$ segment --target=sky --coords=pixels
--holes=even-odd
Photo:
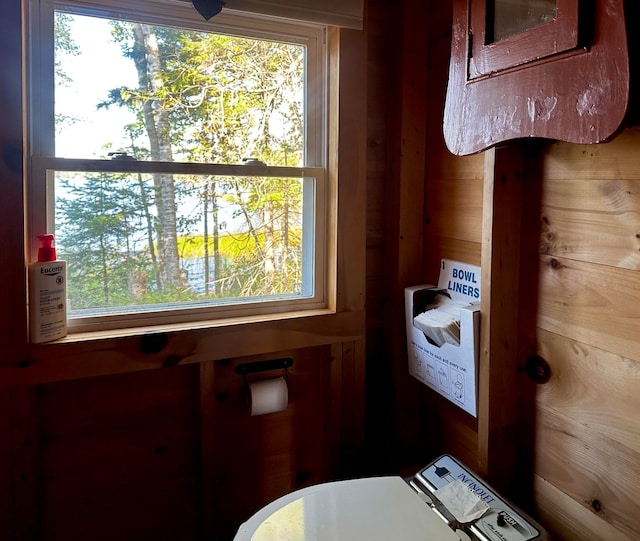
[[[91,17],[75,16],[76,21],[71,24],[73,40],[81,52],[78,56],[66,55],[63,59],[62,70],[74,81],[72,86],[56,89],[56,113],[79,118],[78,121],[56,134],[56,153],[59,157],[74,158],[91,158],[104,157],[103,144],[113,142],[117,148],[128,143],[122,139],[122,126],[135,120],[135,116],[124,108],[113,106],[108,109],[96,110],[96,105],[107,99],[110,90],[122,86],[135,86],[137,81],[136,71],[133,62],[129,59],[123,58],[119,46],[112,42],[108,21]]]

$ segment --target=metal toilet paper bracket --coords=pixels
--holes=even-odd
[[[294,363],[293,359],[289,358],[282,358],[280,359],[266,360],[240,364],[236,366],[235,371],[238,374],[243,375],[247,384],[248,384],[248,374],[258,373],[275,370],[284,370],[284,379],[289,387],[289,379],[288,370]]]

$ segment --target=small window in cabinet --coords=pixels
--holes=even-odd
[[[521,0],[517,1],[503,0],[486,0],[487,8],[487,42],[496,42],[508,37],[552,21],[556,19],[558,4],[558,0]]]
[[[500,71],[559,53],[575,49],[578,45],[578,2],[574,0],[479,0],[471,3],[471,22],[472,44],[469,70],[472,78]]]

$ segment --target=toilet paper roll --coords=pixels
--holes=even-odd
[[[287,408],[288,402],[288,388],[287,383],[284,377],[269,379],[249,383],[248,388],[248,400],[249,411],[251,416],[262,415],[282,411]]]

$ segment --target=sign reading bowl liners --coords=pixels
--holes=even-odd
[[[408,355],[408,368],[411,375],[473,416],[477,417],[477,367],[479,336],[481,273],[480,267],[442,258],[438,286],[428,285],[413,286],[405,289],[405,309]],[[459,324],[459,343],[444,343],[439,346],[428,338],[425,330],[414,324],[414,320],[434,304],[434,298],[443,293],[460,306],[459,320],[449,324],[447,331]]]
[[[447,290],[453,301],[471,303],[480,303],[480,285],[481,271],[480,267],[449,260],[442,258],[438,286],[438,288]]]

